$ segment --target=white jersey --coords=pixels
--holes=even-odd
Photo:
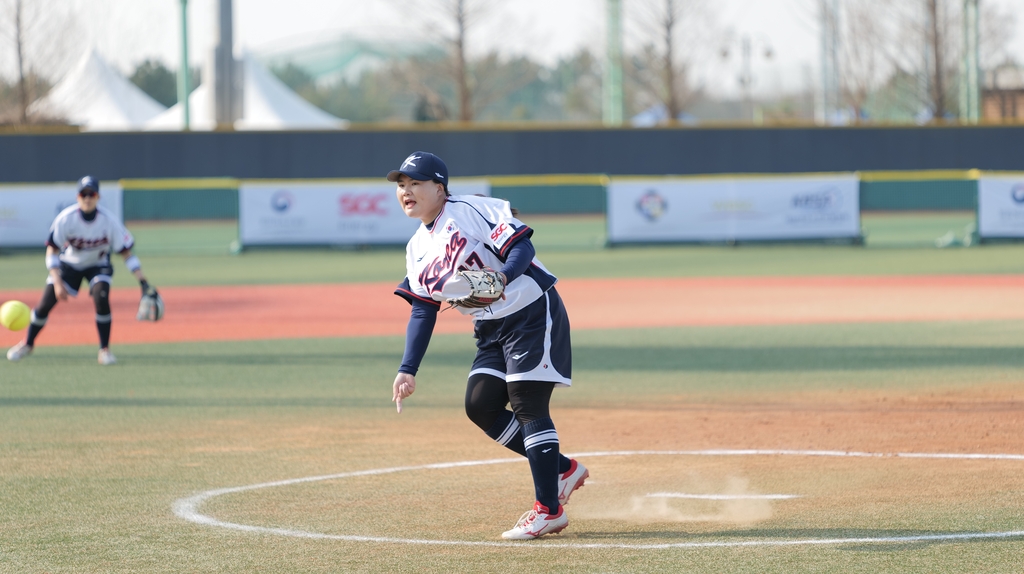
[[[109,265],[109,257],[111,253],[117,253],[132,248],[134,241],[133,237],[116,217],[103,207],[97,207],[96,215],[91,221],[87,221],[76,204],[63,210],[53,221],[47,243],[61,250],[60,257],[61,261],[76,269],[81,270],[96,266]]]
[[[460,270],[490,268],[499,271],[515,243],[532,235],[533,230],[513,216],[508,202],[500,199],[469,195],[449,196],[440,213],[431,226],[421,225],[407,244],[407,277],[395,292],[407,299],[414,298],[439,304],[448,299],[467,295],[470,291],[467,282],[455,274]],[[457,308],[461,313],[473,316],[475,320],[505,317],[525,307],[540,297],[558,281],[535,256],[525,272],[507,285],[504,291],[506,298],[482,309]]]

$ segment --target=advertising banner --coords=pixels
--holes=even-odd
[[[608,243],[707,242],[753,240],[778,240],[860,238],[859,186],[856,174],[842,174],[740,177],[730,178],[613,179],[608,188]]]
[[[978,180],[978,233],[981,238],[1011,238],[1024,237],[1024,173],[1016,174],[983,174]]]
[[[49,233],[49,228],[57,214],[68,206],[76,204],[77,182],[67,183],[0,185],[0,247],[37,247],[42,249]],[[100,205],[110,211],[119,219],[123,219],[123,190],[118,182],[100,182]]]
[[[385,181],[350,181],[241,182],[239,189],[239,241],[242,246],[273,245],[383,245],[406,244],[421,222],[405,215],[396,197],[396,184]],[[457,180],[450,183],[452,189],[465,194],[490,195],[490,184],[485,180]]]

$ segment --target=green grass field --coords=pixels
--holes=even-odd
[[[566,534],[528,544],[489,547],[532,501],[527,468],[517,463],[339,478],[225,494],[208,500],[199,511],[231,523],[327,535],[333,539],[240,531],[191,522],[173,514],[174,502],[209,490],[378,469],[509,458],[465,419],[462,409],[465,372],[475,349],[468,335],[435,336],[405,413],[395,414],[389,391],[403,348],[399,337],[117,346],[118,366],[98,368],[93,346],[41,347],[23,363],[0,362],[0,572],[269,572],[826,572],[1018,572],[1024,536],[955,540],[877,541],[890,538],[1024,531],[1023,460],[940,461],[751,456],[594,456],[587,460],[593,480],[573,497]],[[930,451],[940,439],[963,452],[1016,453],[1024,423],[1024,325],[1011,321],[670,328],[574,331],[574,387],[554,393],[553,412],[564,450],[574,452],[832,448],[880,452]],[[886,245],[864,246],[783,245],[687,246],[603,249],[600,221],[538,219],[536,242],[544,264],[564,278],[610,276],[834,275],[1020,273],[1024,268],[1024,247],[1013,244],[936,250],[921,238],[963,228],[956,217],[902,231],[893,219],[864,224],[894,238]],[[404,273],[401,250],[269,250],[230,255],[230,224],[133,225],[145,269],[157,285],[188,285],[399,280]],[[637,494],[683,489],[801,494],[801,499],[744,505],[639,500]],[[42,253],[0,254],[0,290],[36,287],[43,275]],[[850,442],[845,432],[866,412],[878,442]],[[650,546],[739,542],[748,546],[654,548]],[[787,544],[841,538],[867,541],[838,544]],[[416,544],[398,539],[446,541],[468,544]],[[117,284],[132,285],[118,263]],[[344,536],[388,538],[353,542]]]
[[[1024,270],[1019,243],[934,249],[935,240],[952,231],[963,238],[963,228],[972,221],[972,213],[900,215],[885,214],[865,215],[862,224],[866,238],[866,246],[805,244],[682,245],[604,248],[605,234],[603,217],[536,217],[527,221],[537,230],[533,238],[544,263],[561,277],[622,277],[850,275],[1017,273]],[[404,275],[404,253],[400,248],[356,249],[258,249],[231,256],[231,245],[238,233],[233,222],[195,222],[176,225],[145,223],[130,225],[147,275],[156,285],[209,285],[399,281]],[[45,277],[40,251],[21,251],[0,254],[3,267],[0,289],[20,289],[37,287]],[[114,286],[134,286],[134,279],[116,263]]]

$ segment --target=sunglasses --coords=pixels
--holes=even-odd
[[[94,197],[98,195],[98,192],[91,190],[84,190],[79,193],[79,196],[85,198]]]

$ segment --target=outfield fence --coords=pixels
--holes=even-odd
[[[964,232],[965,241],[1024,237],[1024,173],[998,172],[980,172],[976,170],[934,170],[930,171],[856,171],[856,208],[860,213],[913,212],[960,213],[973,215],[974,229],[980,231],[980,236],[970,237],[971,231]],[[116,182],[122,193],[121,205],[124,221],[137,222],[240,221],[240,189],[244,184],[261,185],[272,182],[291,188],[301,197],[304,189],[313,183],[332,182],[340,187],[367,180],[338,179],[322,180],[248,180],[224,178],[156,179],[123,179]],[[600,174],[531,175],[487,177],[490,195],[506,199],[524,215],[575,215],[608,216],[611,177]],[[5,190],[18,189],[17,184],[0,185],[0,232],[17,233],[26,226],[18,221],[19,211],[4,203]],[[784,174],[716,174],[708,176],[685,176],[686,181],[735,179],[744,181],[788,177]],[[987,208],[979,217],[979,198],[984,189],[988,195]],[[453,193],[459,193],[459,180],[452,180]],[[73,189],[73,184],[52,184]],[[376,190],[376,194],[389,194],[389,190]],[[790,178],[815,174],[790,174]],[[388,187],[384,180],[375,183]],[[620,182],[630,178],[615,177]]]
[[[125,221],[190,220],[206,220],[237,219],[239,214],[238,205],[239,180],[231,178],[200,178],[196,179],[130,179],[120,180],[126,202],[124,216]]]
[[[973,211],[977,209],[978,173],[967,170],[957,171],[944,170],[912,172],[858,172],[859,180],[860,208],[864,211]],[[238,191],[240,180],[227,178],[202,178],[198,179],[123,179],[125,220],[147,220],[236,219],[238,215]],[[523,213],[551,215],[604,214],[607,208],[607,187],[610,180],[609,176],[568,174],[541,176],[510,176],[489,178],[493,195],[507,199]]]

